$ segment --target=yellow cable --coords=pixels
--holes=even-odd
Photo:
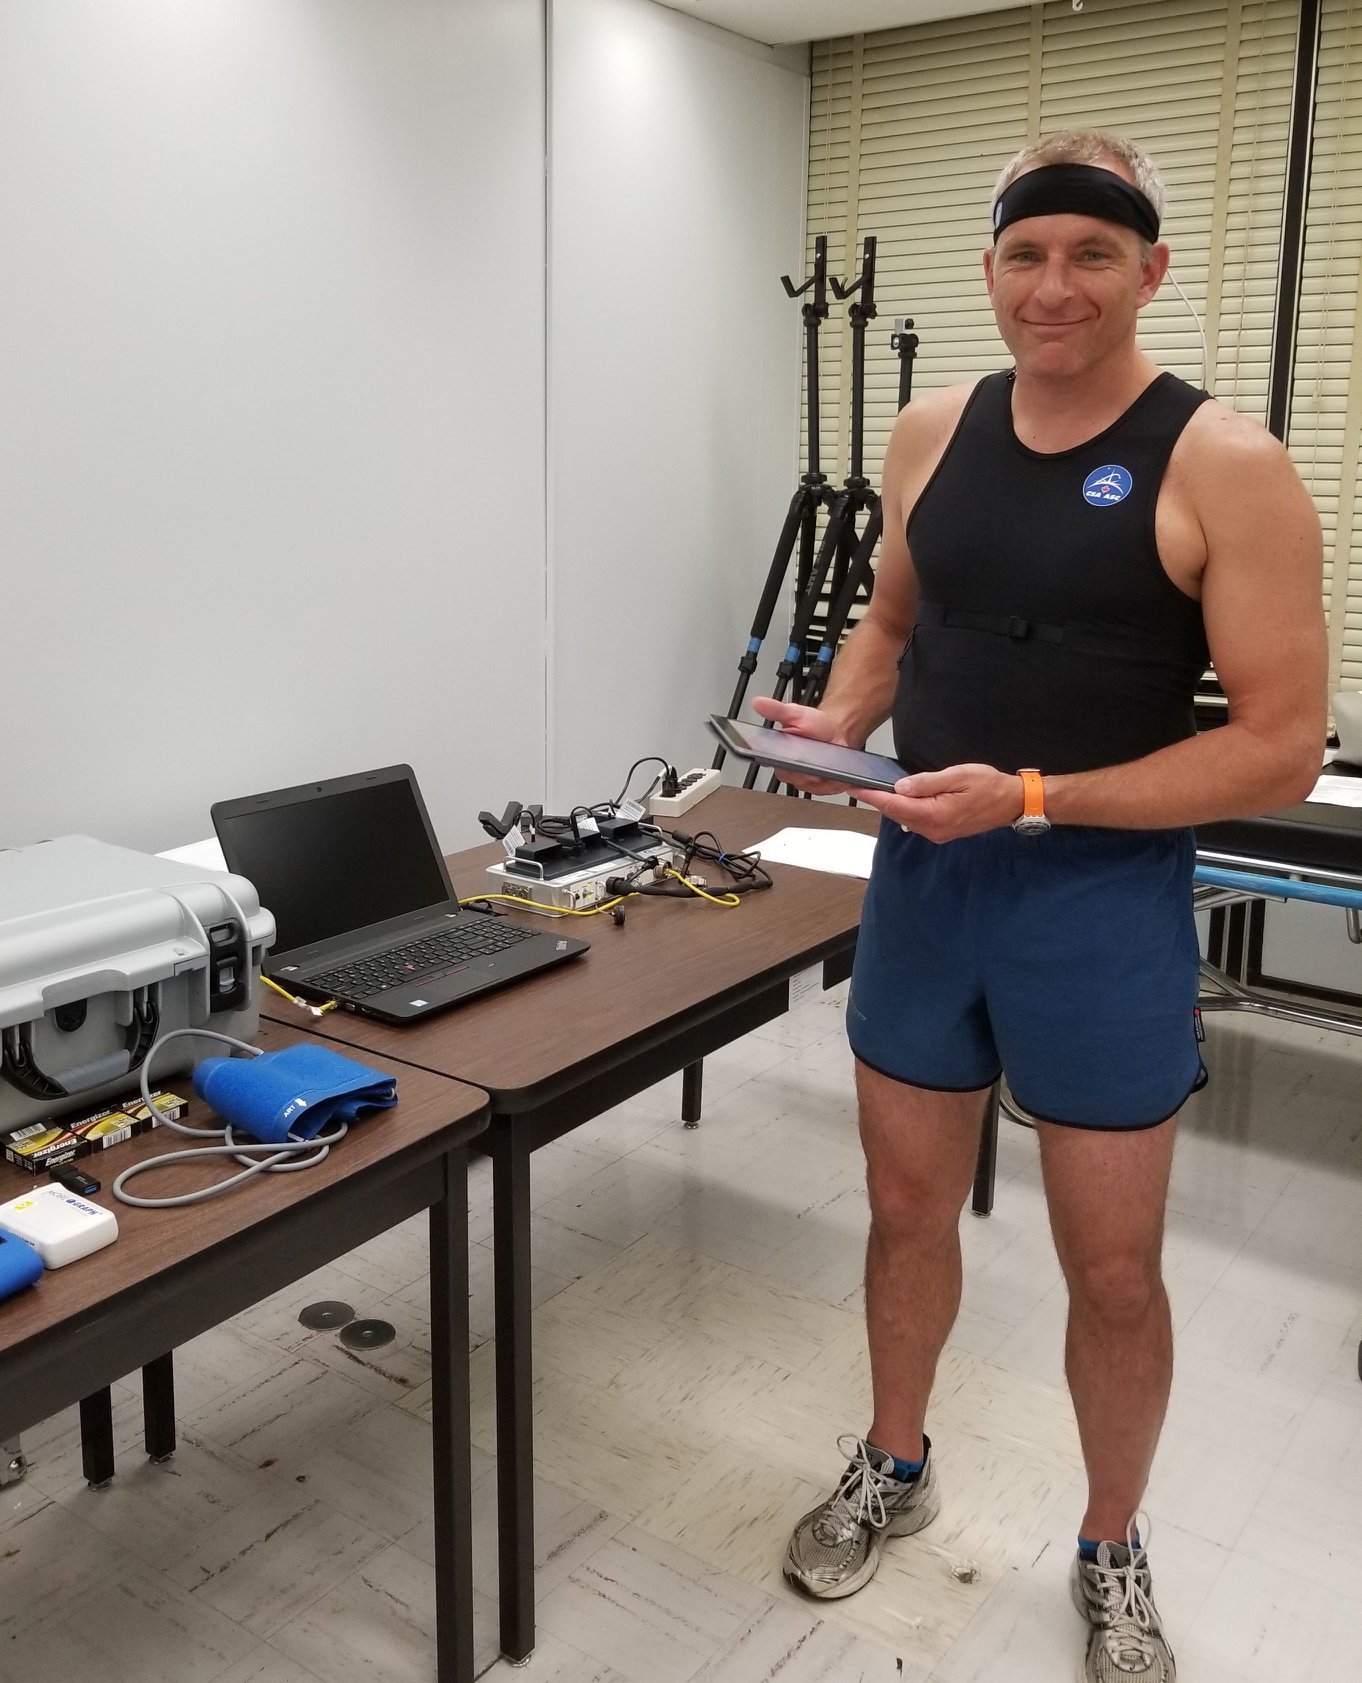
[[[720,896],[711,894],[674,869],[669,867],[665,874],[680,882],[693,893],[709,902],[725,908],[735,907],[741,904],[740,896],[732,893],[726,893]]]
[[[259,979],[262,984],[296,1006],[309,1011],[316,1017],[338,1008],[338,1000],[329,1000],[321,1004],[317,1004],[293,994],[270,978],[262,974]]]
[[[504,902],[524,910],[546,912],[552,916],[593,916],[608,911],[633,895],[622,895],[588,908],[549,908],[539,907],[521,897],[504,894],[483,894],[459,900],[461,906],[474,905],[492,901]]]

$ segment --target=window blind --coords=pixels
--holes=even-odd
[[[849,277],[857,270],[863,235],[878,237],[877,303],[881,314],[867,335],[866,470],[876,484],[896,410],[899,364],[888,344],[892,316],[911,315],[921,339],[914,390],[970,381],[1009,362],[985,294],[980,255],[990,240],[988,205],[998,169],[1021,146],[1064,128],[1099,127],[1132,138],[1150,150],[1169,187],[1164,232],[1173,250],[1173,272],[1206,325],[1206,384],[1226,402],[1262,418],[1265,413],[1297,21],[1296,0],[1088,0],[1080,14],[1065,0],[818,43],[813,52],[807,219],[810,263],[814,235],[828,234],[830,272]],[[823,468],[836,483],[847,473],[851,384],[844,309],[834,303],[821,346]],[[1141,316],[1141,345],[1163,366],[1193,381],[1203,377],[1198,325],[1170,283]],[[1359,577],[1359,658],[1362,654],[1362,582]]]

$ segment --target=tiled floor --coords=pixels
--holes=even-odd
[[[815,999],[709,1062],[703,1127],[678,1125],[679,1082],[664,1084],[534,1158],[539,1649],[522,1673],[495,1661],[490,1175],[477,1166],[471,1195],[478,1648],[491,1677],[553,1683],[899,1683],[1047,1683],[1073,1675],[1081,1636],[1064,1581],[1083,1498],[1077,1440],[1060,1368],[1065,1296],[1047,1233],[1032,1136],[1005,1127],[995,1216],[964,1219],[966,1303],[940,1372],[931,1419],[947,1504],[931,1531],[891,1546],[878,1580],[852,1600],[816,1607],[791,1595],[777,1571],[789,1525],[839,1469],[835,1439],[868,1419],[860,1277],[866,1215],[838,995]],[[434,1677],[424,1224],[416,1221],[366,1246],[178,1353],[181,1452],[163,1469],[140,1458],[137,1391],[120,1386],[115,1411],[122,1470],[107,1492],[83,1486],[73,1412],[27,1437],[31,1477],[0,1496],[0,1678],[6,1683],[421,1683]],[[1180,1352],[1172,1406],[1148,1501],[1156,1579],[1185,1683],[1294,1683],[1362,1675],[1362,1383],[1362,1043],[1287,1026],[1220,1018],[1211,1023],[1212,1086],[1187,1108],[1175,1169],[1166,1253]],[[296,1322],[299,1308],[332,1297],[396,1324],[397,1342],[362,1358]]]

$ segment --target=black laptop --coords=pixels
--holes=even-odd
[[[229,870],[248,878],[277,922],[277,939],[263,969],[274,981],[304,996],[337,1000],[347,1009],[395,1023],[404,1023],[586,952],[588,943],[459,906],[411,767],[401,765],[214,804],[211,816]]]

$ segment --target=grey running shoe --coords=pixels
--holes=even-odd
[[[1144,1547],[1134,1546],[1134,1533],[1128,1529],[1126,1546],[1110,1542],[1100,1542],[1095,1563],[1077,1555],[1071,1577],[1072,1599],[1091,1629],[1082,1673],[1085,1683],[1176,1683],[1176,1667],[1173,1653],[1162,1631],[1160,1618],[1152,1599],[1152,1580]]]
[[[907,1482],[893,1476],[893,1457],[858,1438],[847,1436],[838,1439],[839,1448],[851,1458],[832,1496],[800,1519],[792,1533],[783,1570],[790,1581],[812,1596],[829,1599],[850,1596],[870,1581],[878,1568],[882,1537],[909,1535],[926,1526],[940,1509],[929,1442],[925,1442],[923,1471]]]

